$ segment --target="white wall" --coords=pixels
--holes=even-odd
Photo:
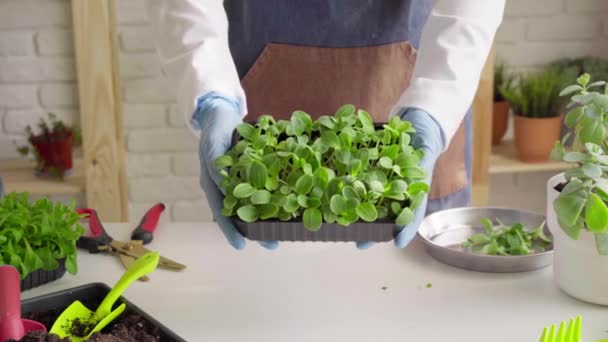
[[[153,48],[153,39],[143,7],[144,0],[117,0],[117,12],[120,52],[131,217],[135,220],[155,201],[164,201],[168,208],[166,217],[176,220],[209,220],[211,217],[198,183],[197,143],[184,125],[183,114],[175,112],[173,92],[162,77],[159,64]],[[77,103],[71,34],[70,2],[66,0],[0,0],[0,159],[16,157],[12,141],[23,141],[22,129],[50,109],[70,121],[77,121]],[[518,69],[529,69],[558,57],[586,54],[608,56],[608,19],[603,18],[608,12],[608,0],[508,0],[507,16],[498,36],[498,55]],[[499,189],[500,184],[504,185],[504,191],[493,191],[492,202],[531,207],[543,202],[544,191],[535,191],[527,182],[544,183],[543,175],[520,177],[509,175],[492,178],[493,189]],[[506,194],[506,199],[499,199],[494,193]]]

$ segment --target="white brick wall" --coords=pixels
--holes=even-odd
[[[159,63],[154,51],[154,39],[144,9],[144,0],[116,0],[119,39],[124,120],[131,219],[136,222],[155,201],[164,201],[167,207],[163,220],[201,221],[212,219],[198,183],[199,165],[196,151],[198,143],[184,123],[184,113],[177,112],[174,102],[175,94],[161,74]],[[52,110],[68,120],[78,121],[78,103],[76,93],[69,0],[0,0],[0,159],[15,157],[13,141],[23,142],[22,127],[36,121],[39,115]],[[507,0],[506,17],[497,37],[497,55],[516,69],[524,70],[534,68],[559,57],[587,54],[608,57],[608,0]],[[529,207],[534,210],[544,207],[544,191],[525,182],[542,183],[548,175],[540,174],[527,176],[505,175],[492,178],[492,201],[499,204]],[[517,192],[525,192],[525,200]]]

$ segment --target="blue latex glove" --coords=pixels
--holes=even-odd
[[[430,184],[435,163],[437,159],[443,150],[445,139],[441,128],[434,118],[429,114],[424,111],[416,109],[410,109],[401,114],[401,118],[411,122],[416,131],[412,138],[411,142],[412,146],[423,150],[424,156],[421,162],[421,166],[425,171],[427,176],[425,182]],[[394,240],[395,245],[400,249],[408,245],[416,235],[418,228],[425,216],[428,199],[428,195],[419,207],[414,210],[414,218],[412,222],[398,233]],[[357,248],[362,249],[366,249],[372,246],[374,242],[357,242]]]
[[[201,130],[199,146],[199,155],[201,166],[200,184],[205,192],[214,217],[229,243],[236,249],[243,249],[246,243],[245,239],[235,227],[231,218],[223,216],[221,212],[223,205],[224,196],[219,187],[221,177],[213,162],[231,147],[232,135],[237,125],[242,122],[238,101],[213,92],[201,97],[198,101],[198,106],[193,118]],[[259,242],[264,248],[275,249],[278,245],[277,241]]]

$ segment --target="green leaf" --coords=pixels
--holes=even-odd
[[[271,194],[269,191],[265,190],[257,190],[251,195],[250,199],[253,204],[266,204],[270,202],[271,198]]]
[[[363,202],[365,203],[360,203],[356,208],[356,212],[359,217],[363,220],[367,222],[372,222],[376,221],[377,217],[377,211],[374,205],[370,203],[367,203]]]
[[[251,205],[247,205],[237,209],[237,214],[240,219],[246,222],[250,223],[256,221],[258,218],[258,212],[255,206]]]
[[[566,116],[565,121],[566,126],[572,128],[574,128],[578,122],[582,117],[584,114],[584,108],[582,107],[577,107],[569,112]]]
[[[304,195],[308,194],[311,190],[313,186],[313,176],[305,174],[301,176],[300,176],[297,181],[295,185],[295,190],[298,194],[303,195]]]
[[[577,225],[577,221],[581,214],[583,209],[585,206],[587,198],[587,194],[583,189],[574,193],[565,195],[562,192],[558,198],[554,200],[553,205],[557,215],[561,223],[568,227],[572,227]]]
[[[407,192],[412,196],[416,195],[419,193],[428,193],[430,189],[428,184],[421,182],[413,182],[415,183],[411,183],[408,185]]]
[[[564,161],[574,163],[578,163],[583,161],[587,159],[587,155],[579,152],[567,152],[563,157]]]
[[[402,208],[399,202],[391,202],[390,206],[391,210],[392,213],[397,216],[398,215],[401,213],[402,209]]]
[[[324,167],[321,167],[316,170],[315,171],[313,175],[313,186],[323,189],[327,188],[329,180],[329,174],[328,170]]]
[[[338,137],[339,139],[339,147],[344,150],[347,150],[351,148],[352,146],[352,139],[350,135],[345,132],[341,132]]]
[[[586,87],[589,82],[591,78],[589,74],[588,73],[584,73],[584,74],[577,78],[577,82],[580,86],[585,87]]]
[[[585,217],[586,225],[587,229],[593,233],[601,234],[605,233],[608,227],[608,208],[606,205],[598,195],[593,193],[590,193],[586,203],[585,212]]]
[[[471,236],[468,240],[472,245],[484,244],[490,242],[490,238],[487,235],[478,233]]]
[[[250,140],[255,130],[255,127],[250,124],[246,123],[240,123],[236,128],[237,131],[240,136],[245,139]]]
[[[339,146],[339,139],[336,133],[331,131],[326,131],[321,134],[321,139],[324,144],[332,148],[335,148]]]
[[[393,165],[393,161],[388,157],[381,157],[378,162],[379,166],[380,166],[386,169],[391,169]]]
[[[374,127],[373,120],[369,113],[363,110],[358,110],[357,114],[360,122],[361,122],[363,132],[367,134],[373,134],[375,131]]]
[[[321,116],[317,121],[322,125],[328,128],[329,129],[333,129],[335,128],[335,124],[332,118],[328,116]]]
[[[251,196],[255,191],[255,188],[253,187],[248,183],[240,183],[234,188],[233,193],[234,197],[239,198],[247,198]]]
[[[384,191],[384,187],[381,182],[376,180],[373,180],[369,182],[369,190],[373,192],[379,193],[383,193]]]
[[[298,203],[301,207],[306,208],[310,207],[309,206],[308,204],[309,200],[307,196],[303,195],[298,195],[297,198]]]
[[[305,228],[311,231],[317,231],[321,228],[322,222],[322,214],[320,210],[316,208],[309,208],[304,211],[303,216],[303,221]]]
[[[354,105],[349,104],[341,106],[336,112],[335,115],[338,118],[342,118],[355,115],[354,114],[356,109]]]
[[[390,161],[397,159],[398,156],[400,151],[400,146],[396,145],[390,145],[392,146],[387,146],[383,148],[380,154],[383,157],[387,157],[392,160]]]
[[[595,234],[596,249],[599,255],[604,256],[608,255],[608,233],[604,233],[602,234]]]
[[[407,226],[407,225],[413,221],[414,215],[413,211],[409,208],[405,207],[398,216],[396,220],[396,224],[403,227]]]
[[[293,194],[287,195],[287,199],[285,204],[282,208],[288,213],[294,213],[300,206],[298,202],[297,196]]]
[[[581,130],[579,134],[580,139],[583,144],[590,142],[599,145],[602,143],[604,136],[604,128],[602,122],[597,120],[592,119],[585,116],[581,121]]]
[[[571,85],[563,89],[559,94],[559,96],[564,96],[569,95],[575,92],[580,91],[584,88],[579,85]]]
[[[220,169],[232,166],[234,163],[234,162],[231,156],[227,155],[225,155],[218,157],[215,161],[215,166]]]
[[[312,126],[312,120],[310,116],[306,113],[302,111],[296,111],[292,114],[291,121],[291,125],[296,135],[300,135],[306,131],[308,131]]]
[[[585,163],[581,168],[584,174],[588,177],[593,178],[597,178],[601,176],[602,174],[602,170],[598,165],[591,163]]]
[[[494,230],[494,223],[488,218],[483,218],[481,221],[482,225],[485,230],[487,234],[492,234],[492,233]]]
[[[345,211],[347,210],[346,201],[344,197],[340,195],[333,195],[330,200],[330,208],[333,213],[337,215],[339,215]]]
[[[384,194],[386,197],[399,200],[403,200],[405,198],[405,194],[407,190],[408,186],[406,182],[400,179],[398,179],[390,182]]]
[[[265,187],[266,181],[268,177],[267,167],[262,163],[258,161],[253,161],[250,166],[248,171],[249,175],[249,182],[254,188],[261,189]]]
[[[352,186],[344,186],[342,190],[342,194],[344,197],[344,198],[348,199],[350,198],[359,199],[359,195],[358,194]]]

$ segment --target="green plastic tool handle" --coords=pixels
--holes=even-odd
[[[150,252],[138,258],[129,268],[111,290],[99,306],[95,313],[97,317],[105,317],[112,312],[112,307],[125,290],[135,281],[141,277],[154,271],[158,264],[160,257],[159,252]]]

